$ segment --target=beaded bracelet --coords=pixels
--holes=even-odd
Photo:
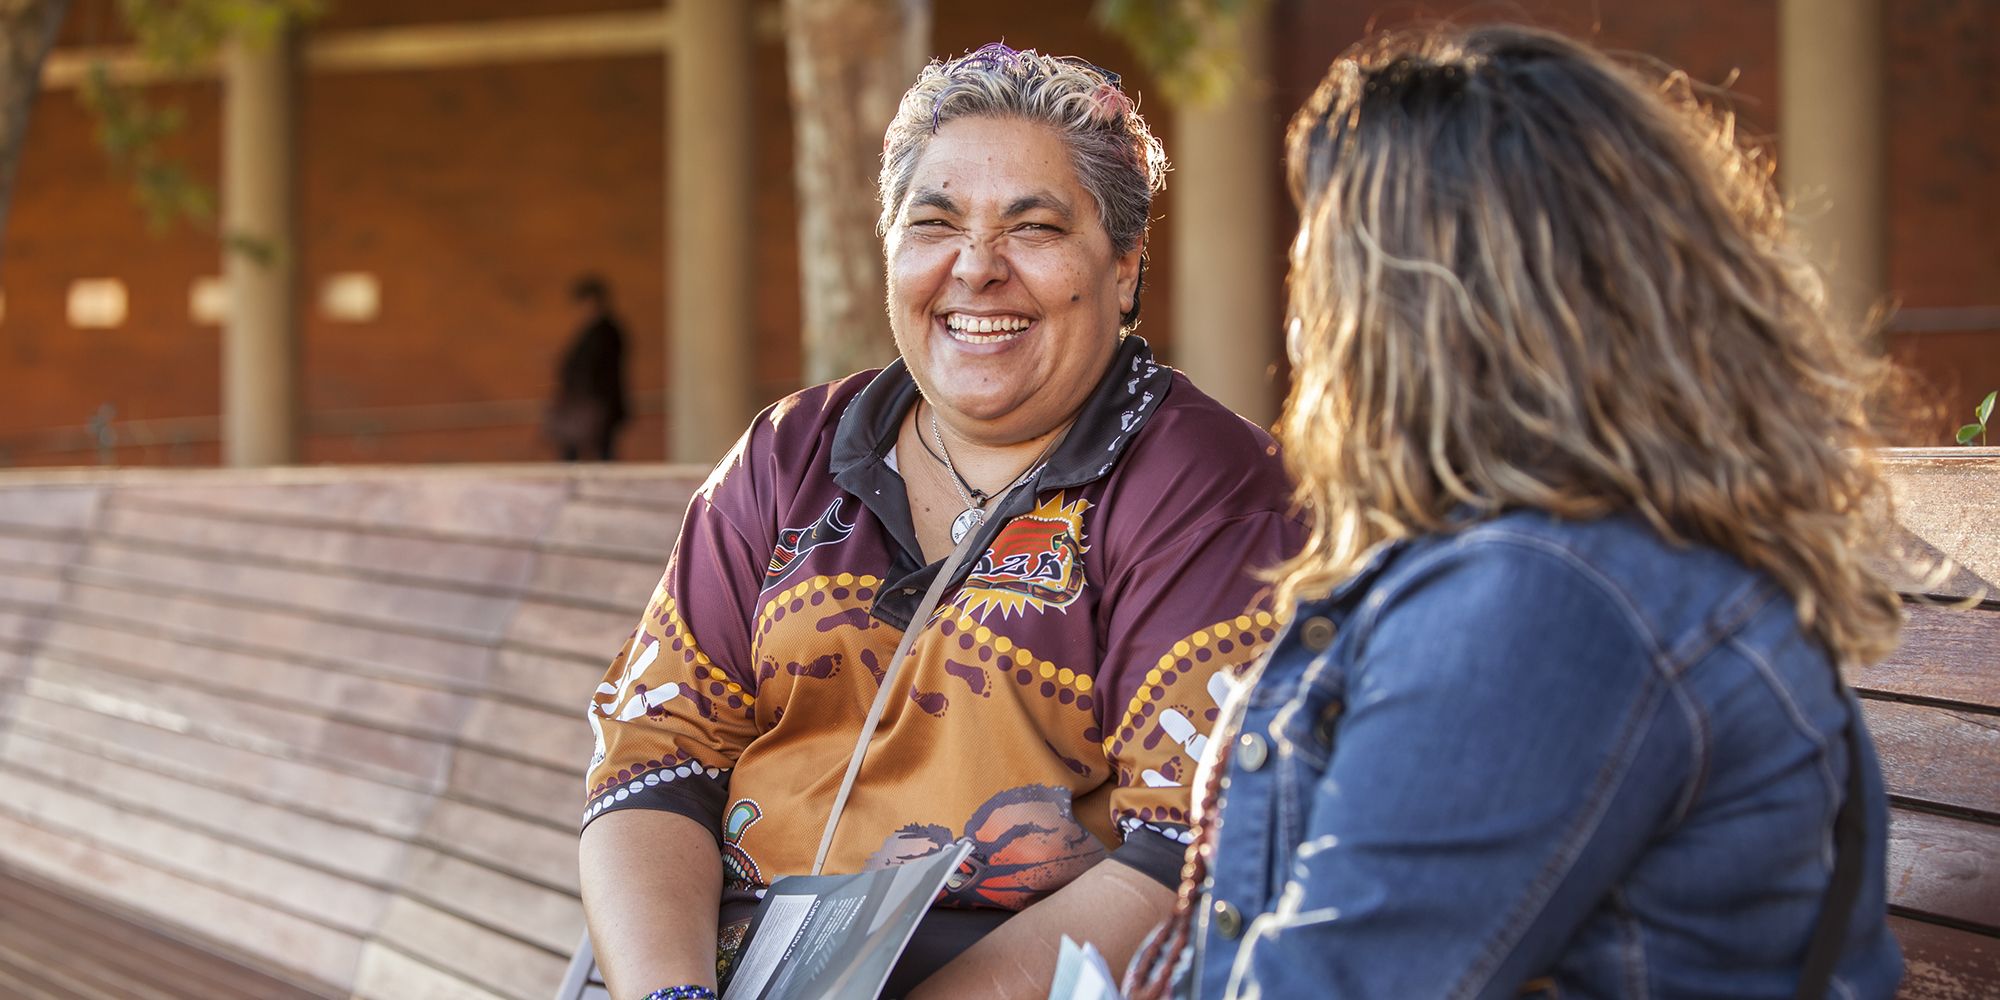
[[[641,999],[643,1000],[719,1000],[718,995],[711,989],[702,985],[690,984],[659,989]]]

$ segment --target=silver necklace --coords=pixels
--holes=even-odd
[[[953,520],[950,531],[951,539],[955,545],[963,541],[965,536],[984,521],[986,517],[984,506],[995,494],[985,493],[972,488],[957,471],[940,431],[934,406],[929,413],[930,429],[938,447],[938,456],[949,473],[954,487],[964,504],[964,510]],[[1042,459],[1039,455],[1015,480],[999,491],[1003,493],[1025,482]]]

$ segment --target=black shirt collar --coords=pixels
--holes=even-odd
[[[1067,437],[1042,468],[1037,489],[1068,488],[1104,477],[1164,398],[1173,379],[1171,370],[1155,362],[1148,343],[1137,335],[1124,335],[1105,373],[1085,403]],[[829,469],[836,481],[866,500],[869,493],[855,490],[846,480],[870,465],[886,467],[883,456],[894,446],[902,417],[916,400],[917,386],[900,358],[879,372],[852,401],[837,424]]]
[[[892,554],[889,581],[873,609],[875,616],[904,629],[920,594],[935,575],[937,564],[923,565],[903,481],[884,459],[896,442],[902,417],[915,402],[919,390],[900,357],[881,371],[851,401],[836,425],[829,469],[836,483],[871,509],[902,549]],[[1155,362],[1144,338],[1126,334],[1062,443],[1023,488],[1014,489],[979,529],[974,544],[986,544],[1010,518],[1031,509],[1041,491],[1081,486],[1106,476],[1166,397],[1172,382],[1172,370]],[[966,560],[957,575],[961,578],[972,570],[974,560]]]

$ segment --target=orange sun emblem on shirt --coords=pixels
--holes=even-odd
[[[1013,519],[999,531],[966,580],[955,602],[966,615],[983,620],[987,610],[999,608],[1003,616],[1070,606],[1085,587],[1082,556],[1089,548],[1084,544],[1083,515],[1090,503],[1081,499],[1066,505],[1060,492],[1031,511]]]

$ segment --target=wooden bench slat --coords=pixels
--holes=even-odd
[[[222,723],[241,714],[249,720],[242,733],[289,739],[304,755],[340,770],[352,760],[381,766],[363,772],[390,780],[436,780],[440,775],[428,769],[449,758],[476,756],[508,764],[533,765],[571,780],[578,757],[577,691],[588,692],[602,669],[536,658],[540,674],[555,671],[557,682],[547,686],[567,699],[567,704],[518,706],[524,713],[504,709],[497,718],[477,707],[486,699],[401,682],[274,661],[64,621],[43,645],[43,675],[74,687],[84,677],[122,675],[150,668],[167,676],[140,679],[167,689],[156,704],[187,704],[199,693],[210,695],[205,713],[195,717],[222,732],[235,732]],[[515,724],[547,729],[549,712],[565,718],[547,745],[558,759],[537,761],[521,759],[521,748],[542,746],[499,727]],[[276,720],[315,713],[296,729],[275,725]],[[430,762],[413,771],[409,760]],[[106,669],[95,668],[99,652]],[[515,680],[511,671],[495,680]],[[450,752],[453,742],[464,752]]]
[[[385,582],[311,571],[175,555],[100,541],[89,548],[76,571],[78,579],[95,580],[107,574],[118,579],[118,585],[139,589],[159,587],[183,594],[207,596],[219,601],[239,601],[256,607],[352,620],[489,641],[499,634],[511,612],[515,597]]]
[[[21,533],[36,531],[80,531],[88,528],[95,522],[106,491],[104,487],[92,486],[74,487],[29,484],[0,489],[0,525],[25,530]]]
[[[644,612],[644,600],[627,609],[609,610],[572,607],[524,599],[505,632],[507,642],[533,648],[573,651],[580,639],[589,638],[588,650],[604,649],[613,654],[637,626]]]
[[[602,648],[583,651],[572,657],[560,657],[541,652],[503,647],[497,654],[494,672],[489,679],[489,689],[542,707],[554,713],[566,713],[579,720],[594,690],[630,632],[625,633],[607,638]],[[641,612],[636,608],[633,614],[635,626]]]
[[[53,1000],[85,1000],[89,998],[130,997],[140,1000],[174,1000],[172,995],[125,971],[90,961],[68,962],[52,961],[47,942],[39,940],[11,941],[4,935],[8,928],[0,924],[0,984],[22,981],[21,993],[10,991],[2,995],[10,997],[47,997]]]
[[[555,768],[509,760],[463,748],[453,757],[447,789],[455,798],[482,805],[503,807],[513,814],[536,818],[573,833],[579,824],[585,788],[580,776],[581,762],[575,762],[568,768]]]
[[[12,535],[0,531],[0,562],[56,570],[71,564],[84,544],[80,537],[61,538],[43,529],[32,529],[37,533],[30,535]]]
[[[120,990],[90,996],[119,997],[161,996],[210,1000],[288,1000],[319,995],[217,954],[211,947],[194,946],[121,914],[84,904],[7,868],[0,871],[0,938],[27,953],[20,966],[28,972],[51,968],[110,972]]]
[[[455,915],[406,897],[395,900],[383,922],[381,936],[397,942],[398,949],[415,958],[513,1000],[546,1000],[559,983],[567,964],[566,956],[518,941]]]
[[[438,909],[476,919],[558,954],[573,946],[584,924],[581,903],[575,896],[511,876],[481,864],[426,848],[413,848],[404,880],[405,893]]]
[[[1900,580],[1907,592],[1929,592],[1958,599],[1982,593],[1989,598],[2000,598],[2000,535],[1992,527],[2000,522],[2000,497],[1993,485],[2000,477],[2000,461],[1989,451],[1965,449],[1901,450],[1884,455],[1883,466],[1896,497],[1897,534],[1916,556],[1947,555],[1956,565],[1945,580],[1920,590],[1904,573],[1890,572],[1890,578]]]
[[[659,582],[666,562],[664,555],[658,565],[579,554],[550,552],[539,555],[526,585],[531,593],[589,595],[605,607],[625,610],[636,620]]]
[[[1981,609],[1958,611],[1912,604],[1900,648],[1885,661],[1858,671],[1850,681],[1859,690],[1956,701],[2000,710],[2000,611]]]
[[[1904,982],[1898,994],[1899,1000],[1976,1000],[1993,996],[2000,983],[2000,939],[1933,923],[1892,916],[1889,923],[1903,950],[1905,961]]]
[[[113,623],[82,620],[73,615],[52,623],[42,645],[50,655],[68,659],[84,656],[122,668],[145,668],[163,682],[193,685],[213,691],[239,694],[297,708],[313,707],[330,716],[396,729],[448,735],[457,730],[464,696],[439,687],[198,645],[169,637],[128,630]]]
[[[577,835],[573,829],[559,829],[499,815],[479,807],[455,801],[439,801],[424,828],[424,839],[431,844],[448,845],[452,853],[492,868],[570,894],[580,894],[576,858]]]
[[[1954,817],[1894,808],[1891,814],[1887,855],[1889,902],[1909,910],[2000,932],[2000,827]]]
[[[1867,724],[1878,748],[1889,793],[1946,807],[2000,815],[2000,717],[1961,710],[1864,698],[1862,705]]]
[[[0,564],[0,599],[16,605],[51,605],[59,600],[64,584],[63,580],[43,569],[23,565],[15,566]]]
[[[595,500],[628,504],[654,510],[684,510],[690,498],[706,480],[709,469],[689,469],[684,472],[625,477],[586,477],[576,481],[573,497],[578,500]]]
[[[242,521],[241,517],[198,514],[181,509],[157,509],[122,501],[107,512],[99,538],[142,541],[227,555],[244,561],[269,560],[299,567],[314,566],[335,572],[392,574],[431,579],[446,585],[481,584],[494,587],[518,587],[524,584],[536,556],[535,549],[519,543],[509,545],[381,535],[346,527],[324,528]]]
[[[131,758],[145,759],[149,770],[164,771],[201,784],[227,788],[259,802],[313,814],[336,817],[367,829],[398,836],[412,836],[430,809],[430,795],[358,776],[337,773],[316,765],[243,750],[145,724],[29,696],[16,704],[16,715],[21,721],[66,734],[66,743],[91,747],[113,767]]]
[[[74,991],[45,979],[45,970],[29,969],[27,961],[0,954],[0,996],[5,996],[13,1000],[77,1000]]]
[[[31,611],[29,605],[7,605],[0,605],[0,641],[12,644],[23,644],[38,638],[46,629],[49,615],[38,610]]]
[[[121,487],[117,496],[227,515],[232,514],[268,521],[283,518],[314,527],[377,526],[427,532],[446,538],[533,540],[541,535],[555,511],[566,501],[567,485],[559,480],[536,481],[472,477],[407,475],[337,479],[329,482],[246,485],[221,479],[208,483],[174,484],[133,484]]]
[[[475,679],[483,676],[492,657],[491,647],[471,640],[380,629],[320,618],[297,611],[253,608],[159,591],[148,592],[96,583],[79,583],[69,593],[74,606],[95,614],[155,623],[162,634],[191,638],[226,636],[235,649],[258,648],[280,657],[295,652],[303,662],[334,663],[351,662],[383,675],[420,680],[439,678]]]
[[[333,983],[345,981],[354,967],[360,943],[357,938],[180,877],[66,839],[0,813],[0,843],[6,843],[9,862],[37,876],[69,886],[88,886],[91,894],[114,905],[175,926],[197,928],[203,936],[229,942],[244,953],[259,956],[310,982]]]
[[[676,508],[651,512],[636,510],[629,506],[599,505],[573,500],[564,505],[544,539],[545,544],[577,547],[590,550],[600,550],[643,562],[641,555],[656,554],[657,563],[662,566],[678,535],[685,514],[685,503]]]
[[[73,794],[0,769],[0,813],[37,826],[172,875],[195,881],[358,937],[374,928],[388,902],[386,892],[219,839],[204,832],[122,810],[96,796]]]
[[[356,974],[353,995],[354,1000],[407,1000],[414,997],[424,1000],[504,1000],[504,996],[428,964],[378,940],[370,943],[364,951]]]
[[[75,787],[87,787],[125,809],[156,813],[182,825],[229,835],[279,857],[315,865],[360,881],[387,883],[403,868],[407,847],[403,840],[162,774],[124,766],[106,766],[101,759],[64,748],[16,725],[0,735],[0,760],[5,766]]]
[[[561,712],[488,700],[472,702],[462,730],[462,739],[484,745],[511,745],[516,756],[556,769],[575,768],[579,774],[588,761],[592,746],[592,734],[582,712],[587,701],[579,700],[573,708]],[[587,689],[581,693],[586,699],[589,693]]]
[[[438,786],[447,775],[454,747],[443,740],[353,724],[296,708],[253,702],[185,685],[77,663],[62,655],[43,654],[30,684],[36,696],[133,718],[174,719],[179,731],[317,763],[335,771],[426,788]]]

